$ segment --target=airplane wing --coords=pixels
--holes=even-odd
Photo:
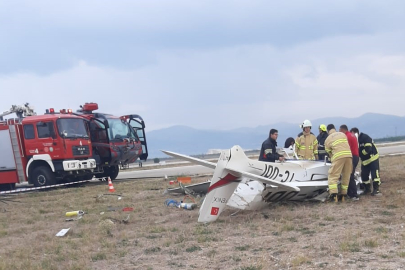
[[[315,187],[317,186],[322,187],[326,187],[328,186],[328,182],[327,180],[323,180],[321,181],[297,181],[289,183],[292,186],[300,188],[301,187]]]
[[[277,181],[272,180],[264,177],[247,172],[238,170],[227,166],[225,170],[229,170],[232,174],[236,175],[240,175],[251,179],[259,181],[263,183],[269,184],[273,187],[282,187],[285,189],[293,191],[300,191],[300,188],[296,186],[294,186],[288,183]]]
[[[201,165],[210,168],[215,169],[216,167],[216,163],[209,162],[201,159],[195,158],[185,155],[184,155],[169,151],[161,150],[164,153],[170,156],[180,158],[191,162],[195,164]]]

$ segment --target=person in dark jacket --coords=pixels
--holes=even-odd
[[[370,172],[373,183],[373,190],[371,195],[381,195],[379,187],[381,183],[379,172],[379,154],[377,149],[371,137],[364,133],[359,132],[358,128],[353,128],[349,131],[355,135],[356,133],[358,134],[359,152],[359,156],[361,160],[361,178],[363,183],[365,187],[365,194],[370,193],[371,189],[371,185],[369,176]]]
[[[269,133],[269,138],[265,140],[262,144],[262,145],[259,157],[259,161],[275,162],[276,160],[283,161],[285,157],[281,155],[276,152],[277,142],[276,142],[278,135],[278,131],[275,129],[271,129]]]
[[[318,146],[318,159],[324,161],[327,154],[325,148],[325,141],[328,136],[327,128],[326,125],[322,124],[319,127],[319,135],[317,136]]]

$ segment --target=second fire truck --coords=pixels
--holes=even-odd
[[[97,168],[95,172],[96,177],[109,177],[113,180],[118,176],[120,166],[124,167],[130,163],[134,163],[137,159],[146,160],[148,156],[148,152],[145,133],[145,124],[142,118],[138,115],[127,115],[119,117],[108,114],[95,112],[98,108],[98,103],[86,103],[77,111],[76,115],[80,116],[87,120],[89,124],[90,134],[93,149],[93,156],[97,163]]]

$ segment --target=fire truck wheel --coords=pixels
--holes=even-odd
[[[93,174],[88,174],[83,176],[83,180],[89,180],[93,179],[94,174],[93,176]]]
[[[119,171],[119,166],[117,165],[115,166],[110,166],[106,171],[106,175],[110,177],[112,179],[110,180],[115,180],[118,175]]]
[[[34,185],[34,186],[39,187],[51,185],[55,184],[55,177],[53,173],[49,167],[43,166],[39,166],[33,170],[32,177],[32,181]]]

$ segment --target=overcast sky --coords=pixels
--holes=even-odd
[[[150,0],[106,1],[101,0],[87,1],[15,1],[0,0],[0,111],[5,111],[13,104],[31,103],[42,114],[47,107],[76,109],[85,102],[98,102],[101,111],[119,115],[136,113],[144,117],[148,131],[176,125],[184,125],[204,129],[229,129],[241,127],[252,127],[284,121],[299,124],[304,120],[333,116],[356,117],[368,112],[372,112],[404,116],[405,86],[405,1],[308,0],[274,1],[265,0],[231,1]]]

